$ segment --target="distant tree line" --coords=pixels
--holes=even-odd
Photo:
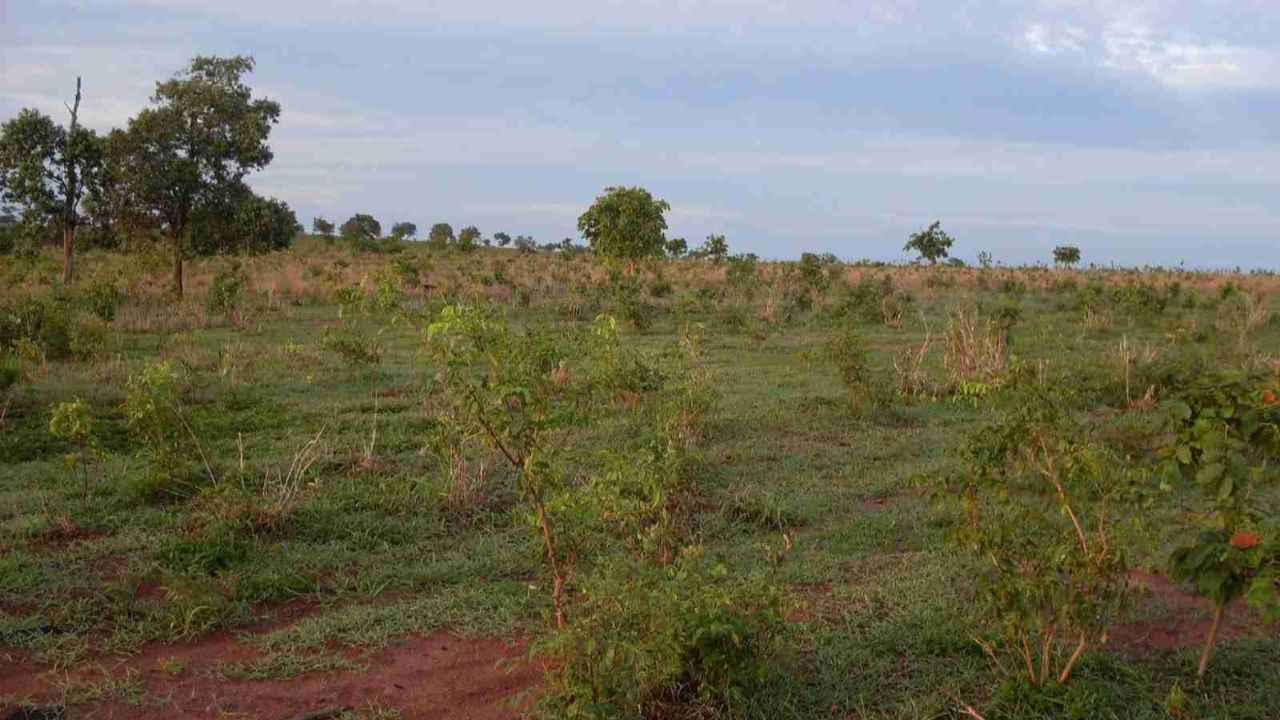
[[[66,126],[35,109],[26,108],[0,126],[0,203],[12,209],[13,222],[6,232],[10,251],[32,250],[60,237],[63,249],[63,282],[74,279],[76,247],[124,247],[135,243],[160,242],[167,244],[173,263],[173,290],[180,296],[183,291],[183,260],[189,254],[260,252],[287,247],[302,229],[286,202],[257,195],[245,182],[250,173],[267,167],[274,157],[267,140],[282,111],[278,102],[256,97],[244,78],[255,68],[252,57],[196,57],[172,79],[157,83],[150,105],[121,127],[102,135],[80,124],[81,84],[78,78]]]

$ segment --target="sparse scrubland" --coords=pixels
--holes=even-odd
[[[173,296],[171,250],[80,251],[70,285],[51,250],[0,257],[0,706],[63,704],[74,717],[280,717],[339,704],[350,717],[492,717],[528,712],[545,717],[1256,718],[1280,718],[1280,635],[1275,624],[1280,553],[1276,459],[1280,443],[1280,346],[1275,275],[1108,269],[1028,268],[848,264],[808,254],[800,262],[765,262],[712,246],[700,259],[609,261],[579,250],[456,249],[450,244],[310,237],[265,255],[188,258],[182,299]],[[445,644],[476,659],[446,699],[421,694],[441,677]]]

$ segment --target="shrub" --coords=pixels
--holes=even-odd
[[[1116,521],[1108,512],[1109,505],[1136,487],[1138,478],[1107,450],[1088,441],[1085,430],[1067,417],[1052,394],[1036,391],[1008,417],[970,436],[960,453],[962,468],[948,478],[944,488],[965,519],[957,539],[973,553],[983,571],[976,577],[981,597],[980,615],[986,625],[978,642],[999,671],[1011,677],[1021,675],[1033,686],[1066,682],[1087,647],[1099,645],[1124,602],[1127,586],[1125,550],[1111,539]]]
[[[828,343],[828,356],[836,368],[841,380],[847,391],[850,403],[855,412],[863,408],[872,395],[872,383],[867,344],[854,325],[848,324],[833,334]]]
[[[1267,522],[1253,490],[1265,481],[1274,481],[1277,475],[1270,462],[1280,450],[1280,406],[1275,388],[1245,374],[1201,373],[1182,385],[1166,404],[1170,442],[1162,449],[1161,469],[1166,483],[1184,482],[1199,486],[1204,501],[1195,540],[1179,547],[1170,558],[1171,575],[1177,580],[1191,582],[1195,591],[1210,600],[1215,610],[1198,666],[1198,675],[1205,675],[1225,605],[1246,593],[1254,604],[1273,611],[1280,606],[1280,543],[1274,522]]]
[[[90,482],[88,465],[90,456],[97,448],[89,406],[80,397],[72,401],[57,403],[52,407],[49,428],[50,434],[71,444],[76,449],[66,457],[68,468],[74,471],[78,465],[83,477],[82,499],[87,502]]]
[[[84,292],[84,302],[93,314],[104,322],[112,322],[115,317],[117,310],[123,299],[123,295],[115,284],[109,281],[99,281],[90,285]]]
[[[238,261],[232,263],[218,271],[212,279],[206,302],[206,310],[211,315],[221,315],[233,322],[238,322],[244,292],[248,282],[248,276]]]
[[[193,459],[197,457],[202,460],[210,481],[216,480],[195,432],[182,410],[180,378],[169,361],[163,361],[143,368],[140,372],[130,377],[126,386],[127,393],[123,408],[130,432],[143,446],[149,461],[149,474],[147,488],[149,494],[187,494],[181,485],[187,484],[192,468]]]
[[[626,560],[615,562],[581,583],[582,604],[576,622],[535,646],[534,654],[551,662],[538,709],[543,716],[561,718],[634,718],[673,717],[690,704],[711,712],[741,713],[766,676],[783,631],[781,596],[777,589],[761,579],[736,577],[725,566],[707,560],[698,549],[689,550],[667,568]]]

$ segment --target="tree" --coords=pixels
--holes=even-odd
[[[940,221],[935,221],[925,229],[912,234],[904,247],[904,251],[917,253],[919,257],[926,260],[932,265],[936,264],[938,260],[947,258],[949,249],[954,242],[953,238],[941,229]]]
[[[1061,266],[1070,267],[1080,262],[1081,257],[1081,252],[1079,248],[1071,245],[1055,246],[1053,253],[1054,262]]]
[[[398,240],[402,240],[417,236],[417,227],[415,223],[409,222],[398,222],[392,225],[391,236]]]
[[[129,122],[126,138],[129,169],[126,179],[130,200],[151,224],[163,233],[172,245],[174,292],[180,297],[183,293],[184,238],[195,213],[203,207],[225,202],[227,196],[239,192],[248,173],[266,167],[274,157],[266,141],[280,114],[280,104],[266,99],[255,99],[242,77],[254,69],[254,60],[246,55],[227,58],[198,56],[173,79],[157,84],[152,107],[144,110]]]
[[[725,235],[709,234],[698,252],[703,256],[711,258],[714,263],[719,264],[728,256],[728,247]]]
[[[668,255],[675,258],[682,257],[688,253],[688,246],[687,241],[683,238],[673,238],[668,240],[665,246],[665,250]]]
[[[428,241],[435,249],[444,249],[450,244],[454,242],[454,232],[452,227],[449,223],[440,222],[433,224],[428,235]]]
[[[608,187],[578,219],[578,228],[594,252],[605,257],[635,259],[662,255],[665,248],[665,231],[667,227],[664,215],[671,208],[667,202],[655,198],[645,189],[638,187]]]
[[[296,237],[303,229],[294,212],[286,202],[273,198],[268,198],[251,193],[239,203],[235,219],[235,223],[241,234],[244,252],[268,252],[288,248]]]
[[[341,237],[345,240],[358,244],[362,244],[376,240],[381,237],[382,231],[380,223],[370,215],[357,213],[343,223],[340,229]]]
[[[474,250],[477,246],[481,234],[478,228],[474,226],[467,226],[460,230],[456,239],[456,244],[459,250],[466,251]]]
[[[512,239],[510,235],[504,232],[496,232],[493,237],[499,247],[506,247],[510,245],[512,241]]]
[[[224,253],[259,253],[288,248],[302,229],[292,209],[282,201],[257,195],[246,185],[241,184],[239,188],[212,202],[201,206],[192,216],[186,238],[187,251],[197,255],[212,255]]]
[[[318,216],[313,219],[312,229],[314,234],[327,238],[333,238],[335,230],[334,224],[321,216]]]
[[[63,283],[70,283],[74,275],[74,236],[80,220],[79,206],[87,188],[94,183],[103,163],[103,143],[93,131],[80,127],[78,117],[81,95],[81,80],[77,78],[74,105],[68,106],[70,121],[67,128],[57,125],[52,119],[33,109],[26,109],[0,127],[0,200],[22,206],[26,220],[40,224],[55,223],[61,228],[63,245]]]

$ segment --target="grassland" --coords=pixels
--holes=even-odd
[[[162,658],[229,632],[245,650],[217,658],[201,670],[223,679],[282,680],[371,671],[385,650],[444,630],[459,638],[525,639],[545,634],[551,611],[542,549],[513,474],[492,451],[469,454],[462,478],[427,442],[441,422],[430,390],[438,369],[422,353],[426,324],[448,303],[484,304],[516,329],[589,324],[602,312],[618,317],[626,349],[654,359],[678,345],[684,328],[700,326],[707,381],[716,393],[679,511],[681,544],[698,546],[734,575],[759,575],[782,591],[785,622],[761,685],[748,702],[689,710],[689,714],[805,718],[1278,718],[1280,710],[1280,632],[1236,605],[1207,679],[1195,680],[1195,661],[1209,604],[1163,580],[1168,554],[1195,520],[1191,501],[1172,499],[1129,511],[1115,538],[1128,552],[1137,591],[1108,645],[1087,651],[1071,682],[1042,689],[1008,681],[976,644],[978,563],[951,538],[958,519],[937,501],[935,479],[962,468],[956,452],[975,429],[1002,418],[1024,397],[1005,390],[1013,376],[1072,398],[1071,407],[1104,439],[1142,465],[1170,366],[1244,368],[1275,383],[1280,332],[1267,303],[1275,276],[1193,272],[761,264],[746,269],[702,261],[663,261],[613,275],[588,256],[489,250],[447,255],[412,248],[391,254],[357,254],[307,241],[291,251],[247,259],[214,258],[193,263],[186,301],[169,299],[161,259],[86,252],[76,288],[59,289],[52,259],[2,259],[0,305],[12,313],[26,301],[68,298],[67,340],[12,341],[5,360],[15,381],[0,401],[0,677],[0,706],[35,701],[67,703],[73,712],[161,712],[170,703],[162,684],[103,669],[115,658]],[[177,383],[187,475],[162,485],[125,410],[130,379],[158,361],[168,361]],[[599,453],[638,451],[653,415],[647,398],[621,396],[570,436],[583,477],[604,462]],[[1007,342],[982,381],[958,382],[950,345],[958,310],[1006,322]],[[869,401],[855,410],[828,351],[835,328],[855,324],[869,348]],[[50,434],[51,407],[77,398],[86,402],[93,429],[92,449]],[[569,587],[633,548],[588,543]],[[93,315],[108,285],[120,293],[110,321]],[[352,711],[372,716],[416,716],[392,703]],[[395,312],[376,312],[380,289],[394,295]],[[1258,491],[1262,508],[1275,513],[1274,485]],[[638,289],[625,298],[612,290],[621,278]]]

